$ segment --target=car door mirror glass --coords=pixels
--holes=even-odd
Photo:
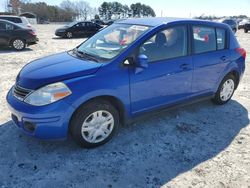
[[[137,60],[135,70],[135,74],[138,74],[144,70],[144,69],[148,67],[148,57],[146,55],[142,54],[140,54],[137,58]]]
[[[146,55],[142,54],[140,54],[137,59],[137,66],[141,68],[147,68],[148,66],[148,57]]]

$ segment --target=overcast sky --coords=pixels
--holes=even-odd
[[[151,6],[155,11],[157,16],[182,17],[188,17],[199,16],[202,14],[208,15],[223,16],[238,15],[242,14],[250,17],[250,0],[143,0],[139,1],[123,0],[117,1],[121,3],[129,5],[132,3],[138,2],[146,4]],[[31,0],[31,2],[45,2],[51,5],[59,5],[63,0]],[[99,7],[103,0],[85,0],[93,7]],[[6,0],[0,0],[0,11],[4,10]],[[111,2],[116,0],[110,0]]]

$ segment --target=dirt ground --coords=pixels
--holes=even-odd
[[[1,49],[0,54],[0,188],[45,187],[99,187],[184,187],[228,187],[232,188],[245,187],[250,187],[250,127],[249,123],[250,97],[250,33],[246,34],[240,31],[236,34],[240,43],[248,52],[245,75],[238,89],[229,103],[223,106],[217,106],[208,101],[195,104],[169,111],[159,113],[137,121],[121,129],[116,137],[104,146],[91,150],[79,148],[70,138],[68,140],[51,142],[38,140],[27,136],[17,130],[11,121],[5,98],[8,90],[14,83],[16,75],[24,65],[33,60],[47,55],[71,49],[81,43],[84,39],[54,39],[54,32],[58,25],[38,25],[36,28],[40,39],[39,43],[22,52],[17,52],[7,49]]]

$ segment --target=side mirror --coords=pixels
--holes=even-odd
[[[141,68],[147,68],[148,66],[148,57],[146,55],[142,54],[140,54],[137,59],[137,66]]]
[[[148,68],[148,57],[146,55],[142,54],[140,54],[137,58],[137,60],[135,70],[135,74],[137,74],[141,72],[146,68]]]

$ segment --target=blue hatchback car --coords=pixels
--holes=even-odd
[[[7,96],[7,100],[12,114],[12,118],[16,125],[26,133],[41,139],[54,139],[65,138],[70,133],[76,142],[85,147],[95,147],[103,144],[110,140],[121,124],[128,119],[153,110],[171,106],[192,100],[210,98],[217,104],[225,104],[230,100],[241,79],[245,69],[246,52],[238,43],[231,29],[225,24],[199,20],[170,18],[142,18],[138,19],[129,19],[114,23],[96,34],[72,50],[36,60],[26,65],[17,76],[15,85],[11,88]]]

